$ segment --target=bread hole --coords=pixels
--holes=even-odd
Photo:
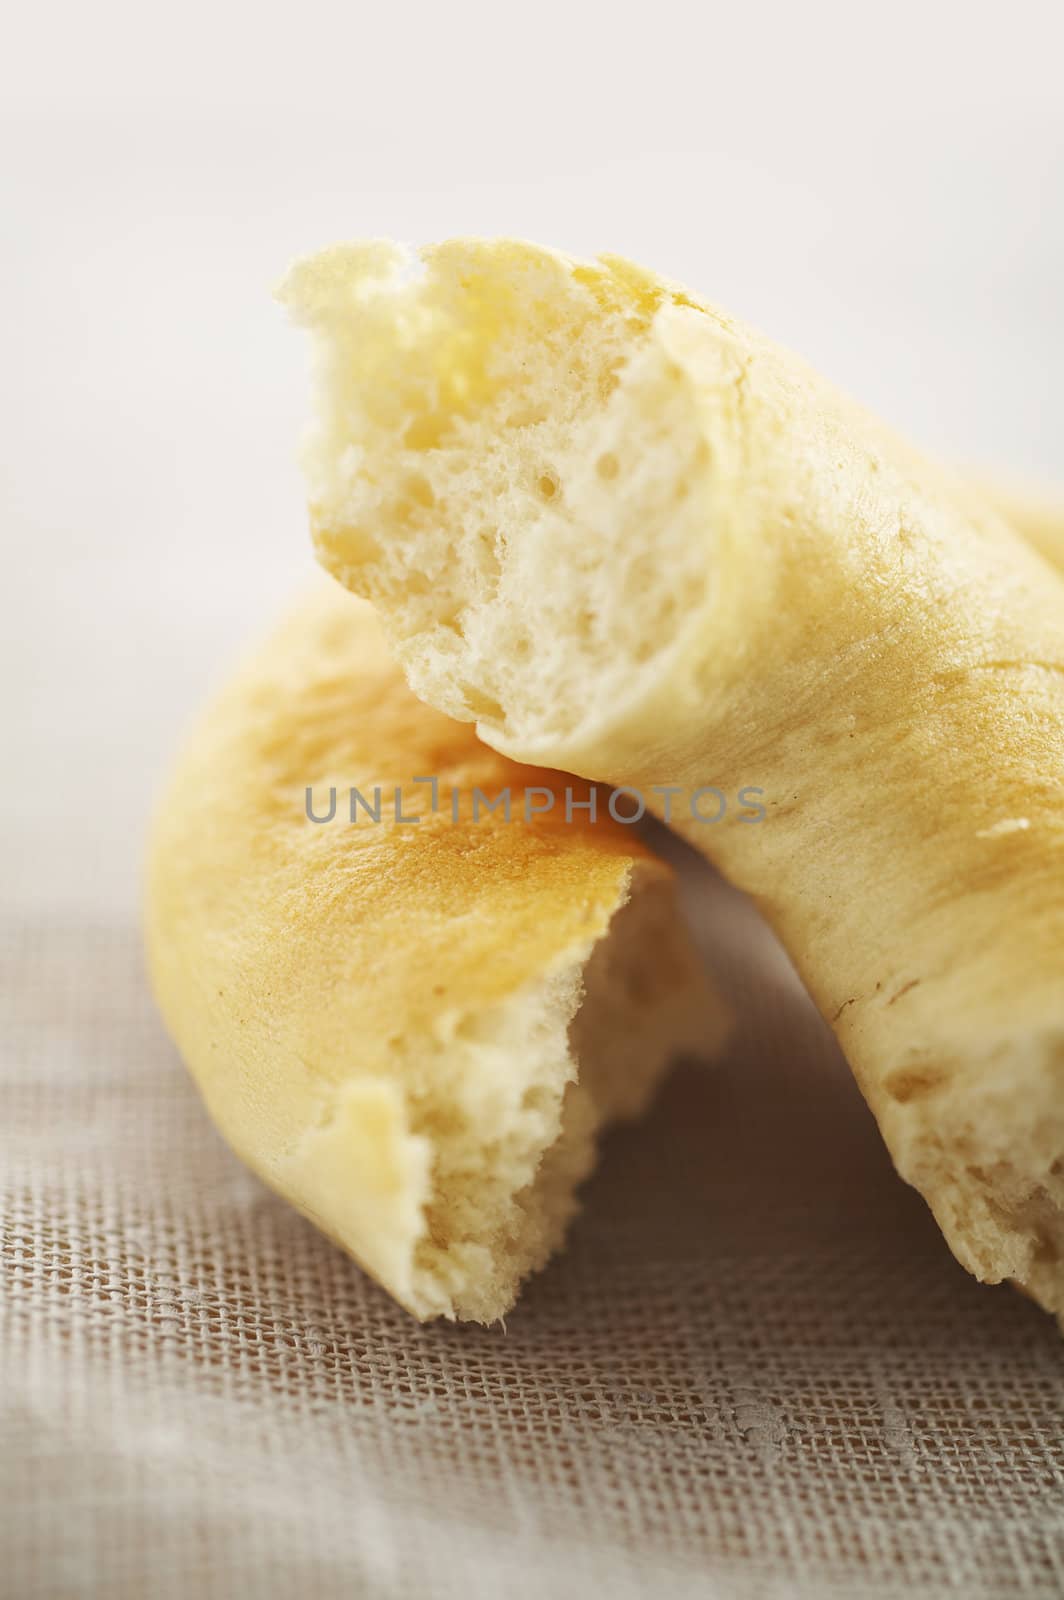
[[[500,704],[493,698],[467,683],[461,683],[458,687],[468,709],[476,720],[502,724],[505,720],[505,714]]]
[[[544,1085],[532,1085],[525,1090],[521,1099],[521,1110],[528,1112],[544,1112],[549,1109],[553,1098],[552,1091]]]
[[[421,452],[438,447],[446,430],[447,424],[444,417],[430,413],[425,413],[415,417],[407,427],[403,435],[403,445],[413,451]]]
[[[537,488],[540,495],[545,501],[550,502],[556,498],[560,490],[559,480],[553,471],[548,470],[540,474],[537,483]]]
[[[897,1103],[902,1104],[925,1097],[941,1087],[948,1074],[943,1067],[929,1065],[899,1069],[889,1075],[885,1082],[886,1091]]]
[[[460,1018],[455,1026],[455,1033],[457,1037],[473,1043],[492,1044],[498,1043],[502,1035],[501,1022],[497,1013],[489,1012],[471,1013]]]
[[[530,637],[523,633],[516,636],[511,649],[511,653],[514,659],[521,662],[527,662],[532,652],[532,642]]]
[[[596,468],[598,476],[605,481],[613,481],[619,474],[619,462],[614,452],[606,452],[597,459]]]
[[[453,603],[448,603],[442,606],[436,618],[436,623],[441,632],[450,635],[452,639],[461,643],[465,644],[465,636],[462,613]]]
[[[342,533],[322,527],[311,508],[311,524],[314,547],[323,565],[345,586],[354,587],[354,581],[363,565],[380,560],[383,553],[378,540],[359,527],[346,527]]]
[[[478,571],[489,578],[498,579],[502,566],[496,553],[496,540],[494,530],[481,530],[477,537],[474,549],[474,558]]]
[[[435,494],[427,478],[419,472],[408,476],[403,485],[403,495],[408,503],[425,508],[430,508],[435,505]]]

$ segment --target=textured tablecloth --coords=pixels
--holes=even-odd
[[[1064,1590],[1064,1350],[1052,1321],[1007,1288],[980,1288],[952,1261],[920,1199],[895,1178],[870,1117],[790,971],[741,902],[698,872],[690,893],[712,961],[738,1000],[744,1021],[724,1063],[681,1065],[647,1122],[612,1135],[566,1253],[530,1285],[504,1327],[416,1326],[349,1260],[243,1170],[217,1137],[153,1012],[133,926],[21,924],[3,932],[4,1018],[0,1079],[2,1455],[0,1459],[0,1593],[24,1600],[66,1595],[256,1597],[684,1596],[731,1597],[1059,1596]]]

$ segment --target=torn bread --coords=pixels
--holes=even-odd
[[[370,609],[331,584],[298,607],[205,713],[186,745],[153,826],[148,874],[147,939],[153,982],[166,1022],[225,1138],[255,1171],[345,1248],[415,1315],[495,1320],[512,1306],[521,1281],[558,1247],[576,1206],[575,1191],[593,1163],[596,1130],[609,1118],[639,1114],[671,1056],[713,1048],[722,1034],[723,1009],[710,993],[678,912],[671,872],[647,853],[629,827],[587,816],[588,784],[511,763],[412,696],[386,652]],[[474,789],[492,802],[509,787],[512,819],[480,802],[473,821]],[[544,789],[560,797],[551,814],[540,814]],[[574,790],[571,822],[561,800],[566,781]],[[539,793],[524,821],[526,791]]]
[[[931,464],[787,352],[700,299],[616,257],[584,263],[521,243],[458,241],[426,250],[414,264],[394,245],[342,246],[296,265],[281,296],[314,335],[320,407],[306,452],[312,523],[320,560],[347,585],[374,600],[415,691],[508,754],[636,788],[760,902],[846,1051],[901,1173],[924,1193],[957,1257],[983,1280],[1015,1279],[1053,1311],[1064,1312],[1064,583],[952,474]],[[754,827],[731,812],[716,826],[694,816],[692,795],[707,785],[730,797],[745,786],[761,789],[766,819]]]

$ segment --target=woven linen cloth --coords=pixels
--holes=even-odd
[[[14,1597],[258,1597],[683,1596],[718,1597],[1058,1596],[1064,1592],[1064,1370],[1055,1324],[1010,1289],[979,1287],[951,1259],[920,1199],[896,1178],[847,1072],[780,955],[736,896],[695,873],[689,888],[708,953],[741,1009],[739,1032],[722,1063],[680,1065],[645,1122],[611,1134],[565,1253],[529,1284],[505,1326],[416,1325],[346,1257],[245,1171],[217,1137],[151,1006],[134,925],[15,920],[3,932],[4,1014],[0,1107],[2,1202],[0,1593]]]

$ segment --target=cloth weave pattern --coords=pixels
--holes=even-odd
[[[0,1103],[2,1452],[0,1456],[0,1592],[22,1600],[102,1594],[112,1597],[414,1597],[642,1595],[767,1600],[789,1597],[1058,1596],[1064,1592],[1064,1376],[1059,1333],[1049,1319],[1010,1290],[979,1287],[951,1259],[920,1199],[893,1175],[876,1130],[826,1032],[778,957],[726,895],[697,886],[705,936],[740,1002],[742,1025],[724,1063],[681,1065],[646,1122],[611,1135],[566,1253],[528,1287],[505,1327],[417,1326],[330,1243],[243,1170],[214,1132],[150,1004],[135,931],[125,926],[21,925],[7,928]]]

